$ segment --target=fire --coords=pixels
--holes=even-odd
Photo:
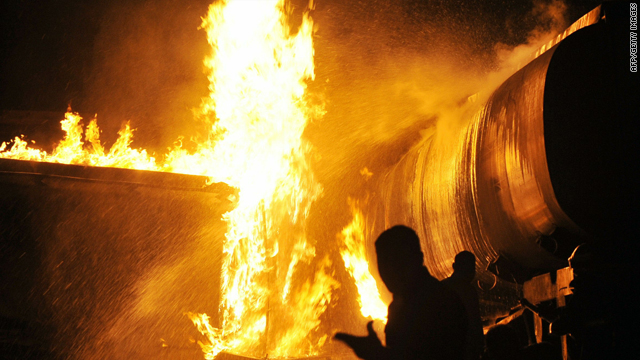
[[[292,35],[283,1],[267,1],[223,1],[212,4],[201,26],[206,30],[213,52],[204,62],[210,70],[210,96],[202,103],[201,116],[212,124],[209,139],[199,145],[198,151],[190,156],[178,147],[168,156],[168,166],[175,171],[204,174],[211,177],[212,181],[223,181],[240,189],[237,208],[224,216],[228,226],[223,259],[219,328],[211,327],[205,314],[189,315],[208,340],[208,344],[201,344],[208,358],[213,358],[221,351],[259,357],[291,357],[317,354],[323,342],[322,337],[313,340],[312,331],[319,326],[319,318],[331,300],[331,291],[338,286],[327,270],[331,264],[324,260],[314,267],[312,282],[304,270],[314,266],[315,248],[305,235],[305,225],[311,203],[320,195],[321,188],[314,178],[305,157],[311,149],[301,136],[309,119],[322,112],[305,101],[306,81],[314,78],[312,22],[306,14],[296,34]]]
[[[311,204],[321,195],[322,187],[315,180],[307,159],[312,146],[301,137],[308,121],[323,114],[323,107],[310,104],[305,95],[307,82],[314,79],[313,21],[306,13],[297,31],[290,28],[285,0],[222,0],[212,4],[202,23],[213,51],[204,61],[209,71],[209,96],[204,99],[197,115],[210,125],[209,136],[198,143],[196,152],[190,153],[178,146],[167,154],[160,165],[143,150],[130,149],[133,134],[128,122],[124,125],[115,144],[106,152],[99,139],[99,129],[94,118],[83,133],[82,118],[69,110],[61,123],[66,135],[51,154],[29,148],[23,139],[16,138],[10,150],[4,142],[0,150],[0,156],[30,160],[163,171],[205,175],[213,182],[224,182],[239,189],[236,209],[224,215],[228,228],[223,249],[221,291],[217,327],[212,326],[208,314],[187,314],[207,340],[200,343],[207,359],[213,359],[222,351],[256,357],[280,357],[310,356],[318,354],[327,337],[316,330],[338,284],[331,275],[331,263],[327,258],[317,259],[314,244],[306,236],[306,222]]]
[[[353,216],[352,222],[344,228],[338,236],[342,244],[340,253],[346,268],[355,281],[359,296],[358,302],[359,302],[361,313],[365,318],[370,318],[374,320],[380,320],[386,323],[387,319],[387,306],[381,299],[377,284],[370,271],[366,253],[365,242],[365,221],[364,216],[356,201],[349,199],[349,203]]]
[[[28,144],[24,139],[24,136],[21,137],[14,137],[13,144],[10,149],[7,150],[8,143],[3,141],[0,147],[0,158],[7,158],[21,160],[43,161],[47,154],[37,149],[30,148]]]
[[[154,158],[149,156],[145,150],[130,149],[133,134],[128,121],[119,132],[119,137],[106,155],[100,142],[99,137],[99,131],[96,118],[92,119],[85,132],[85,139],[91,146],[86,148],[82,138],[83,132],[82,117],[69,108],[61,122],[61,128],[65,132],[65,136],[50,154],[44,151],[29,147],[27,142],[18,136],[13,141],[13,145],[7,150],[8,143],[4,142],[0,145],[0,158],[7,158],[34,161],[95,166],[117,167],[144,170],[158,170]]]

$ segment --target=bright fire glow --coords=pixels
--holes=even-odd
[[[211,132],[208,140],[200,144],[197,153],[188,156],[182,149],[175,149],[168,157],[167,166],[174,171],[208,175],[215,181],[223,181],[239,189],[238,206],[224,217],[228,224],[222,271],[219,329],[212,327],[205,314],[190,314],[191,318],[208,340],[202,346],[207,358],[213,358],[221,351],[257,357],[289,357],[316,355],[326,338],[314,338],[312,333],[331,298],[331,293],[338,285],[328,272],[330,264],[326,259],[314,264],[315,248],[306,238],[304,229],[310,205],[319,196],[321,189],[314,179],[306,159],[311,146],[301,138],[308,119],[322,112],[305,102],[306,81],[314,77],[312,30],[314,26],[307,15],[294,35],[288,24],[283,0],[259,1],[223,1],[212,4],[202,26],[206,30],[213,54],[204,61],[210,72],[210,97],[203,102],[200,114],[211,122]]]
[[[127,168],[141,170],[158,170],[153,157],[148,156],[145,150],[130,149],[133,134],[128,121],[118,133],[119,137],[109,151],[105,153],[99,139],[99,130],[96,119],[92,119],[85,132],[85,139],[91,146],[86,146],[82,139],[83,130],[82,117],[68,109],[61,123],[61,128],[65,132],[65,136],[55,148],[51,154],[40,150],[29,147],[26,141],[17,136],[13,141],[13,145],[7,150],[8,144],[4,141],[0,146],[0,158],[6,158],[22,160],[49,162],[55,163]]]
[[[307,14],[297,30],[288,25],[288,12],[282,0],[224,0],[213,3],[202,23],[213,51],[205,60],[209,73],[209,96],[203,100],[198,116],[210,124],[209,137],[198,144],[197,151],[190,153],[178,146],[165,156],[161,166],[143,150],[131,149],[132,132],[128,123],[122,129],[116,142],[107,154],[99,139],[99,131],[95,118],[87,126],[83,142],[81,116],[69,110],[61,123],[66,135],[51,154],[29,148],[23,139],[16,138],[10,150],[3,142],[0,156],[17,159],[176,172],[209,176],[211,182],[224,182],[239,189],[236,208],[223,216],[228,225],[221,269],[221,299],[216,328],[206,314],[187,314],[207,340],[200,343],[207,359],[214,359],[221,351],[259,358],[299,357],[317,355],[328,336],[317,331],[321,317],[331,300],[333,290],[340,286],[331,275],[331,263],[328,258],[317,259],[314,244],[306,238],[305,229],[310,206],[321,193],[321,186],[315,181],[306,158],[312,147],[301,137],[309,119],[321,116],[324,110],[305,101],[306,81],[314,79],[313,23]]]
[[[359,296],[358,301],[361,309],[361,313],[364,317],[383,321],[385,324],[387,320],[387,306],[381,299],[377,284],[370,271],[366,253],[365,240],[365,221],[363,213],[358,207],[356,202],[350,199],[349,202],[353,216],[352,222],[344,228],[338,236],[341,241],[341,248],[340,253],[346,268],[355,281]]]

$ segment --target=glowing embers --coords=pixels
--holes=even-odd
[[[383,321],[385,324],[387,320],[387,306],[381,299],[377,284],[370,271],[367,259],[365,237],[365,221],[364,216],[356,201],[349,199],[349,203],[353,215],[353,219],[350,224],[346,226],[338,236],[341,241],[341,246],[340,253],[346,268],[354,280],[359,294],[358,302],[360,306],[361,313],[364,317]]]
[[[128,121],[118,133],[119,137],[107,154],[99,140],[99,131],[96,118],[92,119],[85,131],[85,140],[90,145],[86,146],[82,139],[83,131],[82,117],[77,113],[72,112],[70,107],[61,123],[61,128],[65,132],[65,136],[55,148],[51,154],[37,149],[30,148],[24,138],[16,137],[13,141],[13,145],[7,150],[8,144],[4,141],[0,146],[0,158],[58,163],[108,167],[115,167],[142,170],[159,170],[153,157],[148,156],[145,150],[130,149],[133,134]]]

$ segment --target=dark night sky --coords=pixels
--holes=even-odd
[[[67,99],[81,97],[83,90],[83,79],[91,69],[93,54],[93,42],[99,31],[99,19],[106,2],[58,1],[15,1],[11,0],[2,2],[2,26],[1,61],[2,67],[0,82],[2,98],[0,108],[5,109],[38,110],[58,110]]]

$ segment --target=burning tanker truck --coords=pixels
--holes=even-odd
[[[285,212],[296,214],[287,229],[279,226],[268,196],[256,201],[254,226],[248,230],[262,247],[253,252],[230,212],[243,206],[243,187],[232,182],[228,185],[200,176],[97,167],[118,165],[116,161],[87,166],[0,159],[2,240],[3,315],[6,351],[24,358],[174,358],[187,359],[210,358],[354,358],[350,351],[328,340],[336,330],[358,329],[364,322],[353,320],[354,311],[328,307],[331,291],[340,286],[329,269],[343,264],[320,259],[309,280],[296,283],[294,269],[319,257],[313,244],[305,240],[303,218],[319,191],[310,175],[297,175],[292,181],[311,184],[308,194],[293,191],[290,198],[307,196]],[[454,256],[463,249],[473,252],[478,260],[477,283],[485,325],[511,321],[530,331],[529,342],[539,342],[550,337],[547,323],[560,319],[560,325],[592,318],[571,309],[571,298],[602,298],[615,306],[592,319],[606,323],[620,343],[633,343],[635,332],[625,329],[624,313],[630,309],[624,289],[636,282],[632,266],[637,253],[638,213],[637,198],[638,76],[629,70],[629,4],[607,3],[591,11],[536,52],[529,61],[483,100],[482,94],[471,95],[460,129],[438,129],[415,145],[372,186],[368,201],[352,201],[354,220],[338,238],[358,248],[366,261],[360,277],[347,252],[340,253],[353,278],[368,278],[370,287],[379,289],[376,308],[362,315],[385,321],[389,297],[377,275],[373,243],[378,234],[397,223],[413,227],[421,238],[426,267],[440,280],[450,275]],[[606,295],[582,294],[570,284],[581,270],[594,274]],[[90,138],[88,126],[86,139],[100,159],[131,152],[117,149],[105,154],[97,138]],[[230,290],[225,287],[249,281],[254,267],[260,283],[250,290]],[[287,230],[303,239],[292,244],[272,240]],[[229,247],[236,233],[239,246],[255,257],[237,260],[238,249]],[[577,328],[556,328],[565,355],[569,352],[565,334]],[[303,151],[295,160],[298,169],[307,169]],[[240,305],[227,305],[232,295],[243,299]],[[146,160],[144,170],[162,170]],[[197,337],[192,321],[205,338]],[[71,140],[73,125],[66,130]]]

